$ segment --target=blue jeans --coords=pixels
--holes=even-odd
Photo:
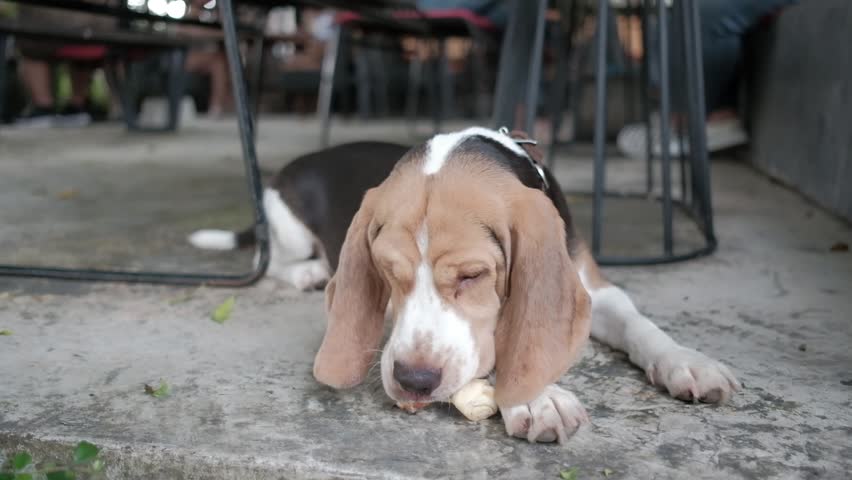
[[[706,108],[707,112],[736,106],[737,82],[741,65],[744,35],[765,17],[784,7],[798,2],[798,0],[698,0],[699,7]],[[684,82],[682,61],[683,57],[682,32],[680,22],[670,19],[670,62],[672,73],[673,98],[676,100]],[[658,61],[652,57],[651,66],[654,84],[658,85]],[[655,39],[652,43],[658,45],[657,28],[651,28]]]

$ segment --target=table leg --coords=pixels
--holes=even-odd
[[[233,6],[231,0],[219,0],[218,4],[223,30],[234,100],[236,105],[238,125],[249,191],[253,206],[255,221],[255,233],[257,241],[258,259],[255,274],[258,279],[264,274],[269,262],[269,238],[267,221],[261,200],[262,196],[262,187],[254,140],[254,124],[246,90],[246,83],[244,78]]]
[[[496,128],[504,126],[523,129],[529,132],[532,130],[538,94],[538,79],[540,78],[547,0],[536,0],[533,6],[530,1],[512,0],[509,10],[509,20],[502,42],[492,120],[492,125]]]

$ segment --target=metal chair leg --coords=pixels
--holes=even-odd
[[[545,0],[539,0],[536,6],[535,29],[535,33],[533,47],[529,54],[530,63],[529,68],[529,75],[526,86],[525,105],[525,115],[523,129],[531,135],[533,135],[534,129],[534,125],[538,104],[543,56],[544,49],[543,48],[547,6],[548,2]]]
[[[344,34],[343,27],[337,26],[333,29],[331,37],[326,45],[326,49],[321,67],[321,76],[318,99],[318,107],[321,125],[320,140],[320,148],[326,148],[329,144],[332,101],[336,72],[338,63],[338,56],[341,39]]]
[[[265,35],[261,34],[255,36],[252,44],[253,50],[251,54],[252,60],[250,61],[251,69],[249,91],[249,97],[252,110],[252,115],[256,123],[259,112],[263,87],[264,66],[265,40]]]
[[[661,155],[661,176],[663,196],[662,200],[663,232],[664,254],[668,256],[672,255],[673,249],[673,223],[671,183],[670,125],[671,103],[669,60],[668,8],[665,2],[658,2],[658,7],[660,54],[660,133]]]
[[[386,53],[383,49],[375,48],[366,51],[369,68],[368,72],[370,80],[373,105],[375,105],[374,110],[379,116],[384,117],[388,116],[390,111],[389,88],[389,81],[387,71]]]
[[[243,286],[250,285],[262,277],[269,263],[269,245],[267,224],[261,201],[262,193],[260,175],[253,139],[253,125],[247,98],[240,57],[236,28],[231,0],[219,0],[218,4],[223,26],[226,49],[237,109],[238,121],[247,181],[252,202],[258,251],[257,260],[253,270],[245,274],[239,275],[144,272],[21,266],[0,265],[0,276],[42,277],[46,278],[99,281],[156,283],[180,285]]]
[[[433,126],[433,133],[437,135],[441,131],[443,115],[442,108],[442,104],[440,96],[440,63],[438,59],[432,58],[426,61],[429,66],[427,74],[427,95]]]
[[[409,62],[409,71],[406,98],[406,116],[409,129],[409,133],[413,138],[416,134],[417,114],[419,105],[420,91],[422,83],[423,69],[423,64],[421,60],[414,58]]]
[[[166,126],[166,131],[172,131],[176,130],[179,124],[182,100],[185,89],[185,72],[184,65],[187,53],[185,48],[177,48],[170,52],[169,57],[168,90],[169,111]]]
[[[492,122],[495,127],[508,126],[520,128],[528,131],[532,129],[538,95],[538,82],[540,75],[543,46],[543,34],[547,0],[537,0],[532,9],[528,3],[521,0],[514,0],[509,7],[509,22],[502,42]],[[518,59],[525,59],[528,63],[520,68],[518,64]],[[523,112],[519,119],[518,112]]]
[[[649,30],[650,25],[649,18],[649,13],[650,5],[646,5],[644,0],[640,0],[642,37],[643,47],[643,51],[640,78],[641,113],[646,126],[645,133],[646,159],[646,194],[652,194],[654,187],[654,178],[653,163],[654,157],[652,145],[652,130],[651,113],[649,97],[650,93],[650,78],[649,53],[651,42]]]
[[[609,0],[598,0],[598,15],[596,39],[596,105],[594,141],[595,156],[594,161],[593,223],[592,234],[592,249],[593,255],[598,256],[601,252],[601,247],[603,216],[603,199],[606,182],[605,181],[607,106],[607,48],[608,32],[607,34]]]
[[[446,49],[447,45],[445,39],[440,39],[438,42],[439,53],[438,58],[438,71],[441,119],[451,118],[454,114],[453,109],[453,81]]]
[[[606,122],[606,86],[605,82],[607,25],[606,20],[609,0],[599,0],[598,29],[596,42],[598,95],[596,103],[595,145],[592,251],[600,265],[647,265],[676,262],[695,258],[712,253],[717,245],[713,230],[709,167],[707,159],[704,123],[704,101],[698,11],[695,0],[675,0],[684,2],[682,11],[673,20],[683,22],[684,36],[675,41],[682,41],[685,46],[686,82],[688,94],[687,110],[689,129],[689,171],[693,182],[692,196],[698,207],[692,216],[704,236],[705,245],[683,253],[674,253],[673,224],[673,208],[676,204],[688,214],[692,213],[683,201],[675,200],[672,195],[671,163],[670,146],[671,85],[669,75],[669,35],[666,2],[656,2],[659,25],[660,71],[660,127],[662,194],[657,200],[661,202],[664,240],[662,255],[649,257],[607,257],[600,254],[603,212],[602,205],[605,196],[647,197],[640,194],[615,195],[605,192],[605,147],[604,126]],[[647,81],[649,68],[646,63],[643,67],[643,82]],[[643,105],[643,113],[647,120],[649,109],[646,101]],[[649,24],[647,14],[643,10],[643,28]],[[647,96],[646,84],[642,86],[643,97]],[[652,174],[650,161],[647,165],[649,178]],[[649,158],[652,142],[648,138]],[[650,193],[652,185],[649,180],[647,186]],[[650,46],[645,33],[645,46]],[[645,8],[652,2],[645,2]]]
[[[558,55],[555,74],[552,84],[552,91],[550,95],[551,107],[551,143],[547,153],[545,162],[548,167],[552,167],[559,144],[558,138],[562,125],[564,106],[567,91],[570,87],[570,77],[569,73],[571,61],[574,52],[573,45],[573,39],[577,15],[577,1],[572,1],[568,10],[561,13],[568,16],[568,26],[566,30],[564,21],[555,23],[552,33],[553,41],[552,50]],[[566,97],[571,98],[570,93]]]
[[[354,53],[354,59],[357,87],[357,100],[359,116],[363,120],[367,120],[372,114],[372,87],[370,79],[370,71],[367,53],[363,47]]]
[[[684,15],[687,52],[686,59],[688,82],[688,94],[690,99],[689,116],[691,171],[696,181],[697,191],[693,191],[693,196],[697,197],[700,217],[703,221],[703,229],[711,246],[715,249],[716,241],[713,220],[713,212],[711,188],[710,182],[711,174],[706,145],[706,133],[705,126],[706,110],[704,94],[704,85],[703,66],[700,53],[702,50],[698,4],[693,0],[684,0]]]
[[[6,92],[7,60],[6,55],[6,48],[8,35],[0,33],[0,125],[3,121]]]

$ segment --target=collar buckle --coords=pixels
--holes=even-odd
[[[504,126],[498,129],[498,133],[499,133],[508,137],[516,144],[520,146],[526,153],[525,157],[526,157],[532,167],[536,170],[542,181],[544,191],[549,190],[549,183],[546,177],[546,175],[540,164],[534,160],[524,147],[524,145],[537,146],[537,141],[529,138],[520,138],[512,137],[508,128]]]

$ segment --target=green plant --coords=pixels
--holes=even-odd
[[[73,461],[70,465],[62,466],[47,462],[39,463],[34,462],[32,455],[25,451],[15,453],[10,460],[0,464],[0,480],[72,480],[95,479],[103,478],[105,464],[99,456],[99,448],[90,442],[82,441],[75,446],[73,453]]]

